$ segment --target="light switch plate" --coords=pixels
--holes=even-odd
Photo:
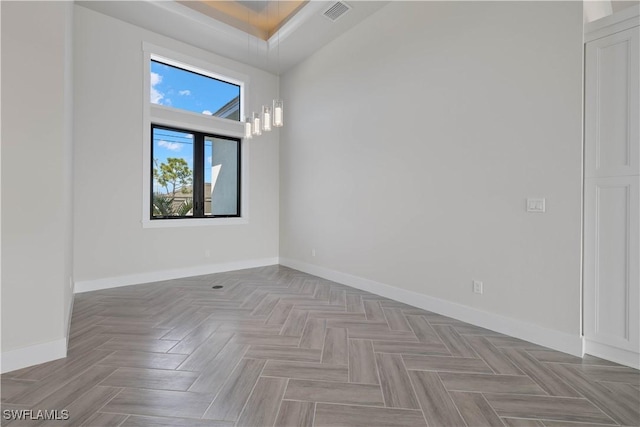
[[[528,198],[526,208],[527,206],[527,212],[544,213],[546,210],[546,200],[543,198]]]
[[[473,292],[478,294],[482,294],[483,292],[483,282],[481,281],[473,280]]]

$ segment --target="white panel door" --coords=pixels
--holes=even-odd
[[[635,27],[586,43],[585,53],[585,176],[584,233],[584,331],[586,352],[598,356],[640,368],[640,147],[639,139],[640,127],[640,81],[639,52],[640,29]]]
[[[585,172],[587,177],[602,176],[638,175],[640,171],[640,149],[638,145],[639,131],[638,118],[640,114],[639,106],[640,74],[638,55],[640,51],[638,32],[640,28],[636,27],[590,42],[586,44],[585,102]]]
[[[585,335],[588,339],[604,344],[633,352],[638,352],[640,343],[639,292],[639,264],[640,256],[638,244],[640,209],[640,179],[637,175],[628,177],[588,178],[585,184],[585,230],[589,230],[585,236]]]

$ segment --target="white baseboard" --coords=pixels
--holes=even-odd
[[[585,353],[594,356],[611,361],[640,370],[640,354],[635,352],[615,347],[585,339]]]
[[[68,309],[67,313],[66,322],[66,344],[68,348],[69,343],[71,326],[71,322],[75,297],[75,283],[72,283],[71,290],[71,298]]]
[[[79,293],[112,288],[181,278],[209,274],[273,265],[278,264],[278,257],[270,258],[238,261],[189,267],[185,268],[144,273],[122,276],[90,280],[79,281],[75,282],[75,293]]]
[[[280,258],[280,264],[306,273],[314,275],[362,290],[366,291],[416,307],[463,321],[478,326],[511,336],[515,337],[579,357],[583,357],[583,338],[579,335],[574,335],[550,329],[497,314],[476,309],[471,307],[419,293],[399,288],[345,273],[287,258]]]
[[[55,360],[66,357],[67,353],[67,338],[65,337],[58,340],[26,347],[1,353],[0,362],[0,373],[4,373]]]

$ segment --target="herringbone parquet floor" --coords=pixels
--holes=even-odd
[[[4,425],[143,426],[457,426],[579,426],[612,425],[639,426],[640,378],[638,371],[589,356],[584,360],[289,269],[276,266],[78,294],[74,306],[68,358],[2,375],[2,409],[69,410],[68,421],[44,422],[4,421]]]

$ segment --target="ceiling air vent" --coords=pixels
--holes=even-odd
[[[326,9],[322,15],[334,22],[342,16],[352,8],[345,3],[338,1],[330,6],[327,10]]]

